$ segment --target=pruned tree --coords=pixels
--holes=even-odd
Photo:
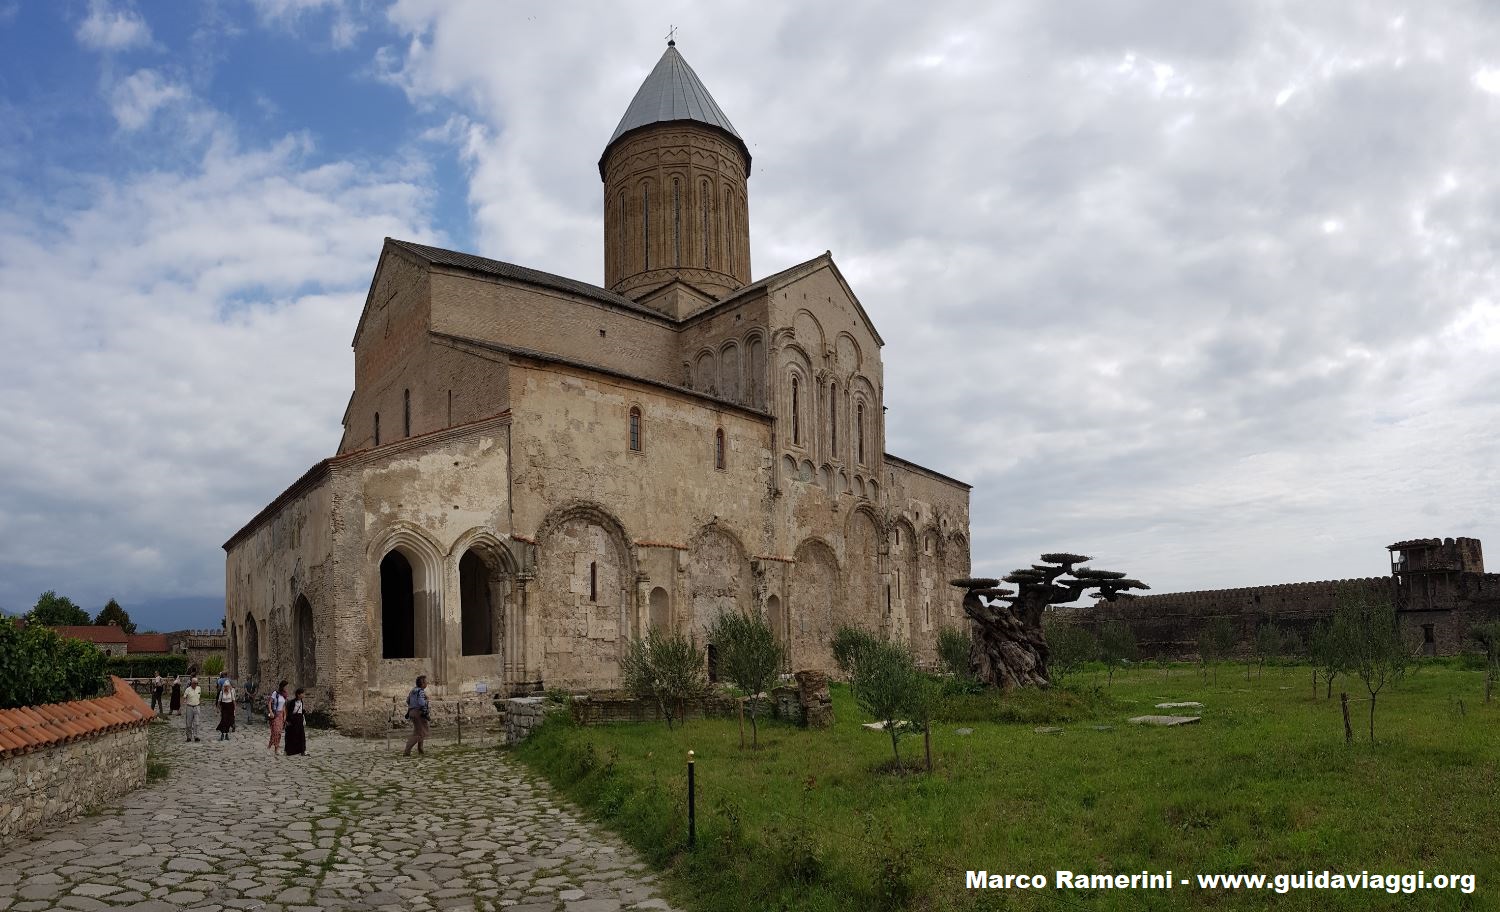
[[[1494,685],[1500,677],[1500,620],[1494,620],[1479,625],[1471,630],[1471,635],[1485,652],[1485,703],[1491,702]]]
[[[952,585],[966,590],[963,600],[964,613],[973,622],[975,637],[971,654],[974,673],[981,681],[1007,689],[1020,686],[1049,686],[1048,647],[1041,623],[1048,606],[1072,603],[1091,590],[1098,597],[1110,601],[1133,596],[1126,590],[1150,588],[1140,581],[1128,578],[1123,573],[1078,566],[1091,558],[1066,552],[1041,554],[1042,563],[1014,571],[1002,579],[1016,588],[1000,588],[1001,580],[981,578],[952,580]]]
[[[742,611],[728,611],[716,618],[707,637],[717,648],[719,673],[741,690],[749,707],[753,745],[758,747],[757,709],[760,703],[759,696],[771,689],[786,658],[786,649],[776,638],[769,624],[758,615]],[[743,748],[743,718],[741,724],[741,748]]]
[[[841,625],[834,632],[830,640],[830,650],[836,666],[846,679],[852,679],[861,658],[882,642],[881,638],[863,628],[850,625]]]
[[[1200,661],[1206,674],[1211,668],[1214,681],[1217,682],[1217,664],[1232,654],[1237,638],[1234,627],[1227,618],[1220,616],[1214,618],[1200,630],[1197,643]]]
[[[1049,674],[1054,682],[1059,682],[1082,669],[1084,665],[1098,657],[1099,647],[1095,636],[1088,628],[1061,620],[1049,614],[1043,621],[1043,630],[1049,651],[1048,664]]]
[[[1257,629],[1253,645],[1258,669],[1258,675],[1263,677],[1264,667],[1269,661],[1282,655],[1286,647],[1287,637],[1276,623],[1267,621]]]
[[[1375,713],[1378,694],[1383,688],[1404,676],[1412,659],[1412,651],[1401,632],[1398,615],[1388,596],[1380,596],[1359,592],[1350,587],[1340,587],[1335,594],[1335,612],[1333,622],[1333,637],[1349,671],[1363,682],[1369,695],[1369,736],[1372,743],[1375,739]]]
[[[920,699],[919,689],[924,683],[909,651],[901,644],[879,641],[860,652],[852,668],[851,689],[858,705],[873,718],[882,723],[891,740],[896,770],[901,768],[898,742],[906,721]]]
[[[1345,657],[1335,636],[1332,621],[1323,621],[1314,626],[1310,632],[1307,645],[1312,672],[1313,692],[1315,700],[1319,689],[1319,679],[1323,680],[1325,691],[1325,699],[1331,699],[1332,682],[1335,678],[1347,670]]]
[[[628,643],[620,663],[622,683],[635,697],[656,702],[671,729],[675,710],[680,721],[685,722],[687,702],[707,696],[712,691],[706,675],[706,655],[693,639],[678,633],[667,633],[653,626],[644,637],[638,637]]]
[[[97,626],[116,624],[126,635],[134,635],[137,631],[137,626],[116,599],[111,598],[104,607],[95,617],[93,623]]]
[[[1098,655],[1107,667],[1107,683],[1112,687],[1112,678],[1116,669],[1139,658],[1139,651],[1137,641],[1133,631],[1124,621],[1116,619],[1106,622],[1101,629],[1098,641]]]

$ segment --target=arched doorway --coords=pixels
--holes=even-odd
[[[500,597],[499,589],[500,581],[497,569],[492,567],[486,559],[473,549],[468,549],[459,561],[461,645],[463,655],[492,655],[500,653],[499,636],[500,625],[497,620]]]
[[[413,571],[410,563],[400,551],[393,550],[383,558],[380,565],[382,658],[415,658],[415,604],[413,584]]]
[[[310,604],[305,596],[299,596],[293,608],[292,621],[293,649],[294,649],[296,686],[308,687],[316,683],[316,650],[312,610]]]
[[[244,676],[252,680],[258,680],[260,676],[259,646],[257,625],[253,616],[247,616],[245,628],[245,655]]]

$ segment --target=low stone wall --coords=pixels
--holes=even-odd
[[[472,727],[478,735],[481,729],[486,733],[499,731],[504,721],[504,701],[487,694],[466,696],[459,698],[429,698],[429,709],[431,725],[433,733],[444,732],[461,724],[466,732]],[[383,698],[360,709],[336,708],[333,715],[335,726],[342,734],[358,737],[382,737],[391,731],[405,731],[410,726],[405,717],[405,697],[398,699]]]
[[[39,721],[7,729],[8,738],[21,729],[29,745],[11,747],[0,754],[0,850],[42,825],[53,827],[77,817],[145,784],[150,711],[121,679],[114,678],[115,696],[4,712],[9,717],[29,714]]]

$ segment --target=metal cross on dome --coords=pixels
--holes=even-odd
[[[670,26],[668,35],[666,36],[669,47],[675,46],[675,33],[676,29],[675,25]]]

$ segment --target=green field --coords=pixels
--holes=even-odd
[[[888,736],[858,727],[865,720],[846,689],[833,691],[838,724],[830,731],[809,731],[778,723],[762,723],[760,750],[741,750],[734,720],[697,720],[673,732],[661,724],[584,727],[550,721],[515,753],[664,869],[677,902],[691,910],[1038,909],[1500,909],[1500,702],[1483,705],[1482,673],[1434,659],[1379,697],[1374,746],[1367,739],[1361,684],[1340,678],[1331,701],[1314,697],[1307,668],[1273,667],[1247,680],[1243,667],[1224,666],[1213,680],[1188,667],[1132,670],[1104,689],[1102,675],[1084,675],[1064,691],[955,698],[933,737],[935,773],[878,771],[892,757]],[[1423,890],[1407,896],[1372,890],[1207,890],[1175,883],[1204,873],[1301,873],[1308,871],[1476,874],[1477,891]],[[1172,890],[1057,890],[1053,872],[1128,873],[1172,870]],[[1202,701],[1201,724],[1149,729],[1124,722],[1163,701]],[[964,873],[1046,873],[1045,890],[967,890]],[[686,849],[685,756],[690,748],[697,756],[697,847]],[[1349,690],[1356,740],[1345,746],[1338,690]],[[921,737],[907,737],[901,749],[912,761],[921,758]],[[1062,734],[1038,733],[1038,726],[1062,727]]]

